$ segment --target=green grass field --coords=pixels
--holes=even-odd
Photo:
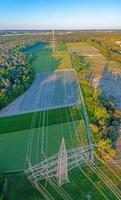
[[[92,172],[89,168],[82,168],[82,171],[77,168],[76,168],[69,173],[70,182],[64,185],[60,188],[60,191],[65,190],[73,200],[87,200],[90,198],[93,200],[103,200],[105,199],[103,195],[96,188],[96,185],[104,194],[109,200],[117,200],[117,199],[113,194],[97,176],[97,175]],[[24,174],[13,174],[8,177],[8,200],[45,200],[41,194],[33,187],[27,179]],[[49,184],[46,184],[44,181],[40,183],[49,191],[49,192],[54,198],[56,200],[61,200],[63,199],[55,189]],[[112,176],[110,171],[105,168],[106,167],[101,167],[101,170],[105,171],[110,177]],[[95,183],[95,187],[91,182],[90,179],[91,180]],[[119,172],[117,169],[116,173],[118,174]],[[118,180],[116,184],[119,184]]]
[[[34,125],[35,128],[43,126],[43,119],[44,115],[45,115],[45,119],[46,119],[44,123],[45,126],[50,125],[67,122],[68,121],[78,120],[83,118],[81,108],[80,108],[77,106],[74,106],[70,107],[61,108],[50,110],[45,111],[45,114],[44,113],[44,112],[29,113],[21,115],[10,116],[6,117],[0,117],[0,134],[3,134],[17,131],[22,130],[30,129],[31,127],[32,120],[35,116],[36,119]],[[7,123],[7,127],[6,125]]]
[[[41,152],[42,134],[44,131],[44,137],[43,142],[44,140],[44,152],[47,157],[52,155],[58,152],[61,142],[62,138],[64,136],[67,149],[71,149],[76,143],[76,136],[75,129],[77,129],[80,125],[80,121],[72,121],[74,122],[70,122],[61,124],[57,124],[50,126],[45,126],[43,127],[30,130],[25,130],[6,134],[0,135],[0,155],[1,159],[0,164],[0,171],[5,173],[9,172],[22,171],[25,169],[25,163],[27,152],[27,145],[29,141],[29,137],[32,133],[34,135],[33,136],[31,140],[32,142],[32,147],[30,148],[32,152],[31,159],[32,164],[36,164],[35,163],[40,161]],[[83,136],[83,141],[84,139],[86,144],[86,142],[85,135],[86,137],[84,125],[83,120],[81,123],[81,136]]]
[[[52,49],[49,44],[38,44],[32,48],[25,52],[29,55],[30,54],[32,54],[32,65],[36,73],[46,71],[52,71],[59,70],[68,69],[72,68],[72,66],[69,54],[64,44],[62,43],[57,43],[57,47],[56,50],[58,50],[54,53],[53,54]]]

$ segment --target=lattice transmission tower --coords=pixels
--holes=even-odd
[[[68,177],[68,173],[67,158],[67,153],[64,139],[63,137],[62,140],[60,148],[58,155],[58,164],[57,169],[58,185],[60,186],[64,184],[64,183],[69,181]]]
[[[30,161],[28,161],[29,165],[27,169],[25,170],[25,174],[26,174],[28,178],[32,183],[36,187],[37,187],[37,183],[42,180],[49,180],[54,177],[56,179],[59,186],[63,185],[64,183],[69,181],[68,174],[69,171],[81,165],[82,164],[84,164],[90,160],[90,152],[91,152],[94,145],[90,145],[72,149],[67,151],[64,139],[63,137],[61,143],[60,147],[59,152],[46,159],[45,159],[39,163],[33,166],[31,165]]]
[[[52,33],[52,48],[54,54],[56,52],[55,43],[55,30],[53,28]]]

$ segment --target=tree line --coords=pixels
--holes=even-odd
[[[98,154],[101,159],[102,155],[101,150],[102,152],[102,150],[106,152],[105,156],[103,153],[103,159],[108,160],[107,156],[111,158],[115,155],[115,153],[116,143],[119,136],[119,131],[121,120],[121,111],[116,109],[115,104],[102,95],[100,88],[94,89],[91,83],[89,79],[88,81],[88,76],[90,71],[93,66],[93,64],[89,62],[86,58],[75,53],[73,53],[73,57],[74,65],[78,75],[80,84],[83,94],[87,110],[88,116],[89,116],[90,128],[95,139],[99,146],[97,150]]]
[[[27,59],[24,52],[24,48],[28,48],[25,46],[26,47],[19,45],[21,46],[18,46],[13,49],[12,48],[12,52],[8,52],[13,55],[17,55],[17,61],[14,60],[16,59],[9,59],[9,63],[5,64],[1,69],[0,67],[0,109],[4,108],[7,105],[17,97],[23,93],[31,84],[33,80],[35,74],[31,65],[31,55],[27,56]]]

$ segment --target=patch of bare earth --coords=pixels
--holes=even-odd
[[[80,44],[76,45],[73,44],[70,48],[72,52],[75,52],[87,58],[93,65],[92,70],[90,74],[89,79],[92,83],[93,87],[95,88],[100,87],[103,93],[103,94],[114,102],[118,109],[121,109],[121,65],[115,62],[109,61],[101,54],[99,50],[94,47],[90,46],[83,46]]]
[[[93,87],[95,88],[100,87],[104,95],[112,100],[115,104],[118,109],[121,109],[121,66],[120,64],[113,61],[108,61],[95,47],[89,46],[83,46],[78,44],[77,46],[72,45],[71,49],[73,53],[74,52],[75,52],[85,57],[90,61],[93,63],[92,73],[91,74],[89,78],[92,83]],[[120,130],[120,136],[117,142],[117,152],[115,158],[115,160],[117,164],[121,164],[121,127]]]

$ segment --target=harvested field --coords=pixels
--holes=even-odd
[[[118,63],[111,61],[107,60],[100,52],[99,50],[94,47],[86,45],[83,46],[83,43],[78,43],[70,44],[72,43],[68,44],[68,45],[73,53],[75,52],[76,53],[87,58],[92,64],[92,67],[90,71],[89,72],[89,79],[91,80],[92,84],[95,88],[100,87],[103,93],[103,94],[113,101],[118,109],[121,109],[121,65]]]
[[[77,105],[81,103],[78,85],[76,80],[76,76],[74,71],[72,70],[67,71],[65,70],[66,71],[45,72],[41,73],[36,76],[35,80],[27,92],[26,92],[20,97],[15,101],[5,108],[0,112],[0,116],[4,116],[21,114],[29,112],[39,111],[64,107],[75,105]]]
[[[94,78],[96,78],[100,77],[103,73],[105,69],[105,67],[108,63],[109,65],[109,61],[101,54],[99,50],[94,47],[90,46],[84,46],[80,43],[75,43],[73,44],[69,44],[69,46],[72,52],[75,53],[76,53],[87,58],[87,59],[93,63],[93,74]],[[110,62],[110,68],[113,63],[111,62]]]
[[[110,72],[105,73],[101,78],[98,86],[99,87],[102,89],[104,95],[113,101],[116,105],[118,109],[121,109],[121,77],[120,73],[119,75],[116,75]]]

